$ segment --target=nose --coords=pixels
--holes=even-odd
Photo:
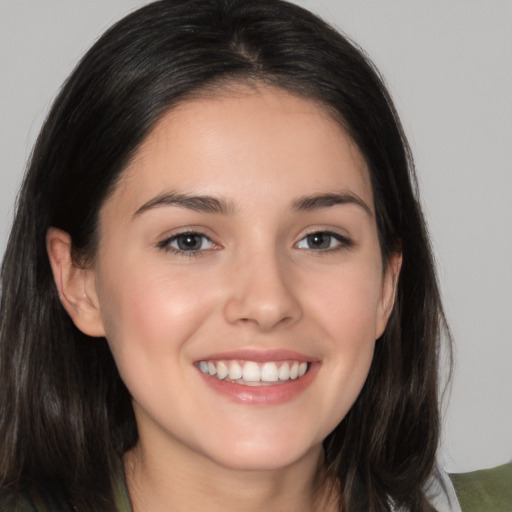
[[[252,326],[262,332],[267,332],[279,327],[296,323],[302,316],[302,309],[296,293],[294,279],[288,262],[274,251],[260,251],[241,258],[230,270],[230,293],[225,305],[224,312],[226,320],[232,324]]]

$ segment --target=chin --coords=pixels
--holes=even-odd
[[[230,442],[222,443],[222,447],[229,447],[229,449],[223,448],[220,453],[210,453],[210,458],[219,465],[228,469],[240,471],[275,471],[289,467],[308,456],[320,456],[322,449],[322,445],[321,441],[317,443],[300,443],[280,442],[283,440],[271,439],[267,438],[261,441],[252,439],[246,441],[238,440],[234,443]]]

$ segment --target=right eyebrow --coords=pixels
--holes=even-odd
[[[234,205],[226,200],[217,198],[212,196],[193,195],[182,193],[169,192],[158,195],[145,203],[134,213],[133,217],[136,217],[149,210],[162,207],[171,206],[182,208],[205,213],[228,214],[233,213],[235,209]]]
[[[309,196],[305,196],[298,199],[293,203],[293,209],[297,211],[309,211],[332,207],[337,205],[354,204],[360,207],[367,214],[371,217],[373,217],[373,212],[369,205],[362,200],[357,194],[346,191],[338,193],[332,193],[316,194]]]

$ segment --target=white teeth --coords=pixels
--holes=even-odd
[[[278,376],[279,380],[288,380],[290,377],[290,368],[288,363],[283,363],[279,369]]]
[[[278,372],[277,365],[272,362],[268,362],[263,365],[261,372],[261,381],[266,382],[276,382],[278,379]]]
[[[240,362],[234,361],[203,361],[199,362],[198,366],[200,371],[221,380],[229,380],[240,384],[253,385],[264,385],[260,383],[271,383],[295,380],[305,375],[308,370],[308,363],[295,361],[273,362],[258,363],[251,361]]]
[[[236,362],[232,362],[230,365],[229,370],[229,379],[234,380],[238,380],[238,379],[242,378],[242,369],[240,365]]]
[[[244,364],[242,377],[244,381],[249,382],[257,382],[261,380],[261,372],[259,367],[257,363],[253,362],[247,362]]]
[[[290,379],[295,380],[293,379],[297,379],[298,375],[299,365],[299,363],[295,361],[292,366],[290,370]]]
[[[222,380],[229,374],[229,370],[227,366],[222,361],[217,364],[217,377]]]

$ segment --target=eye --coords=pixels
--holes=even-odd
[[[215,248],[216,247],[210,238],[203,234],[195,232],[184,232],[173,236],[159,243],[159,247],[181,253],[193,253]]]
[[[297,248],[303,249],[323,251],[334,250],[339,248],[348,247],[352,245],[349,239],[337,233],[325,231],[320,231],[311,233],[300,240],[297,244]]]

